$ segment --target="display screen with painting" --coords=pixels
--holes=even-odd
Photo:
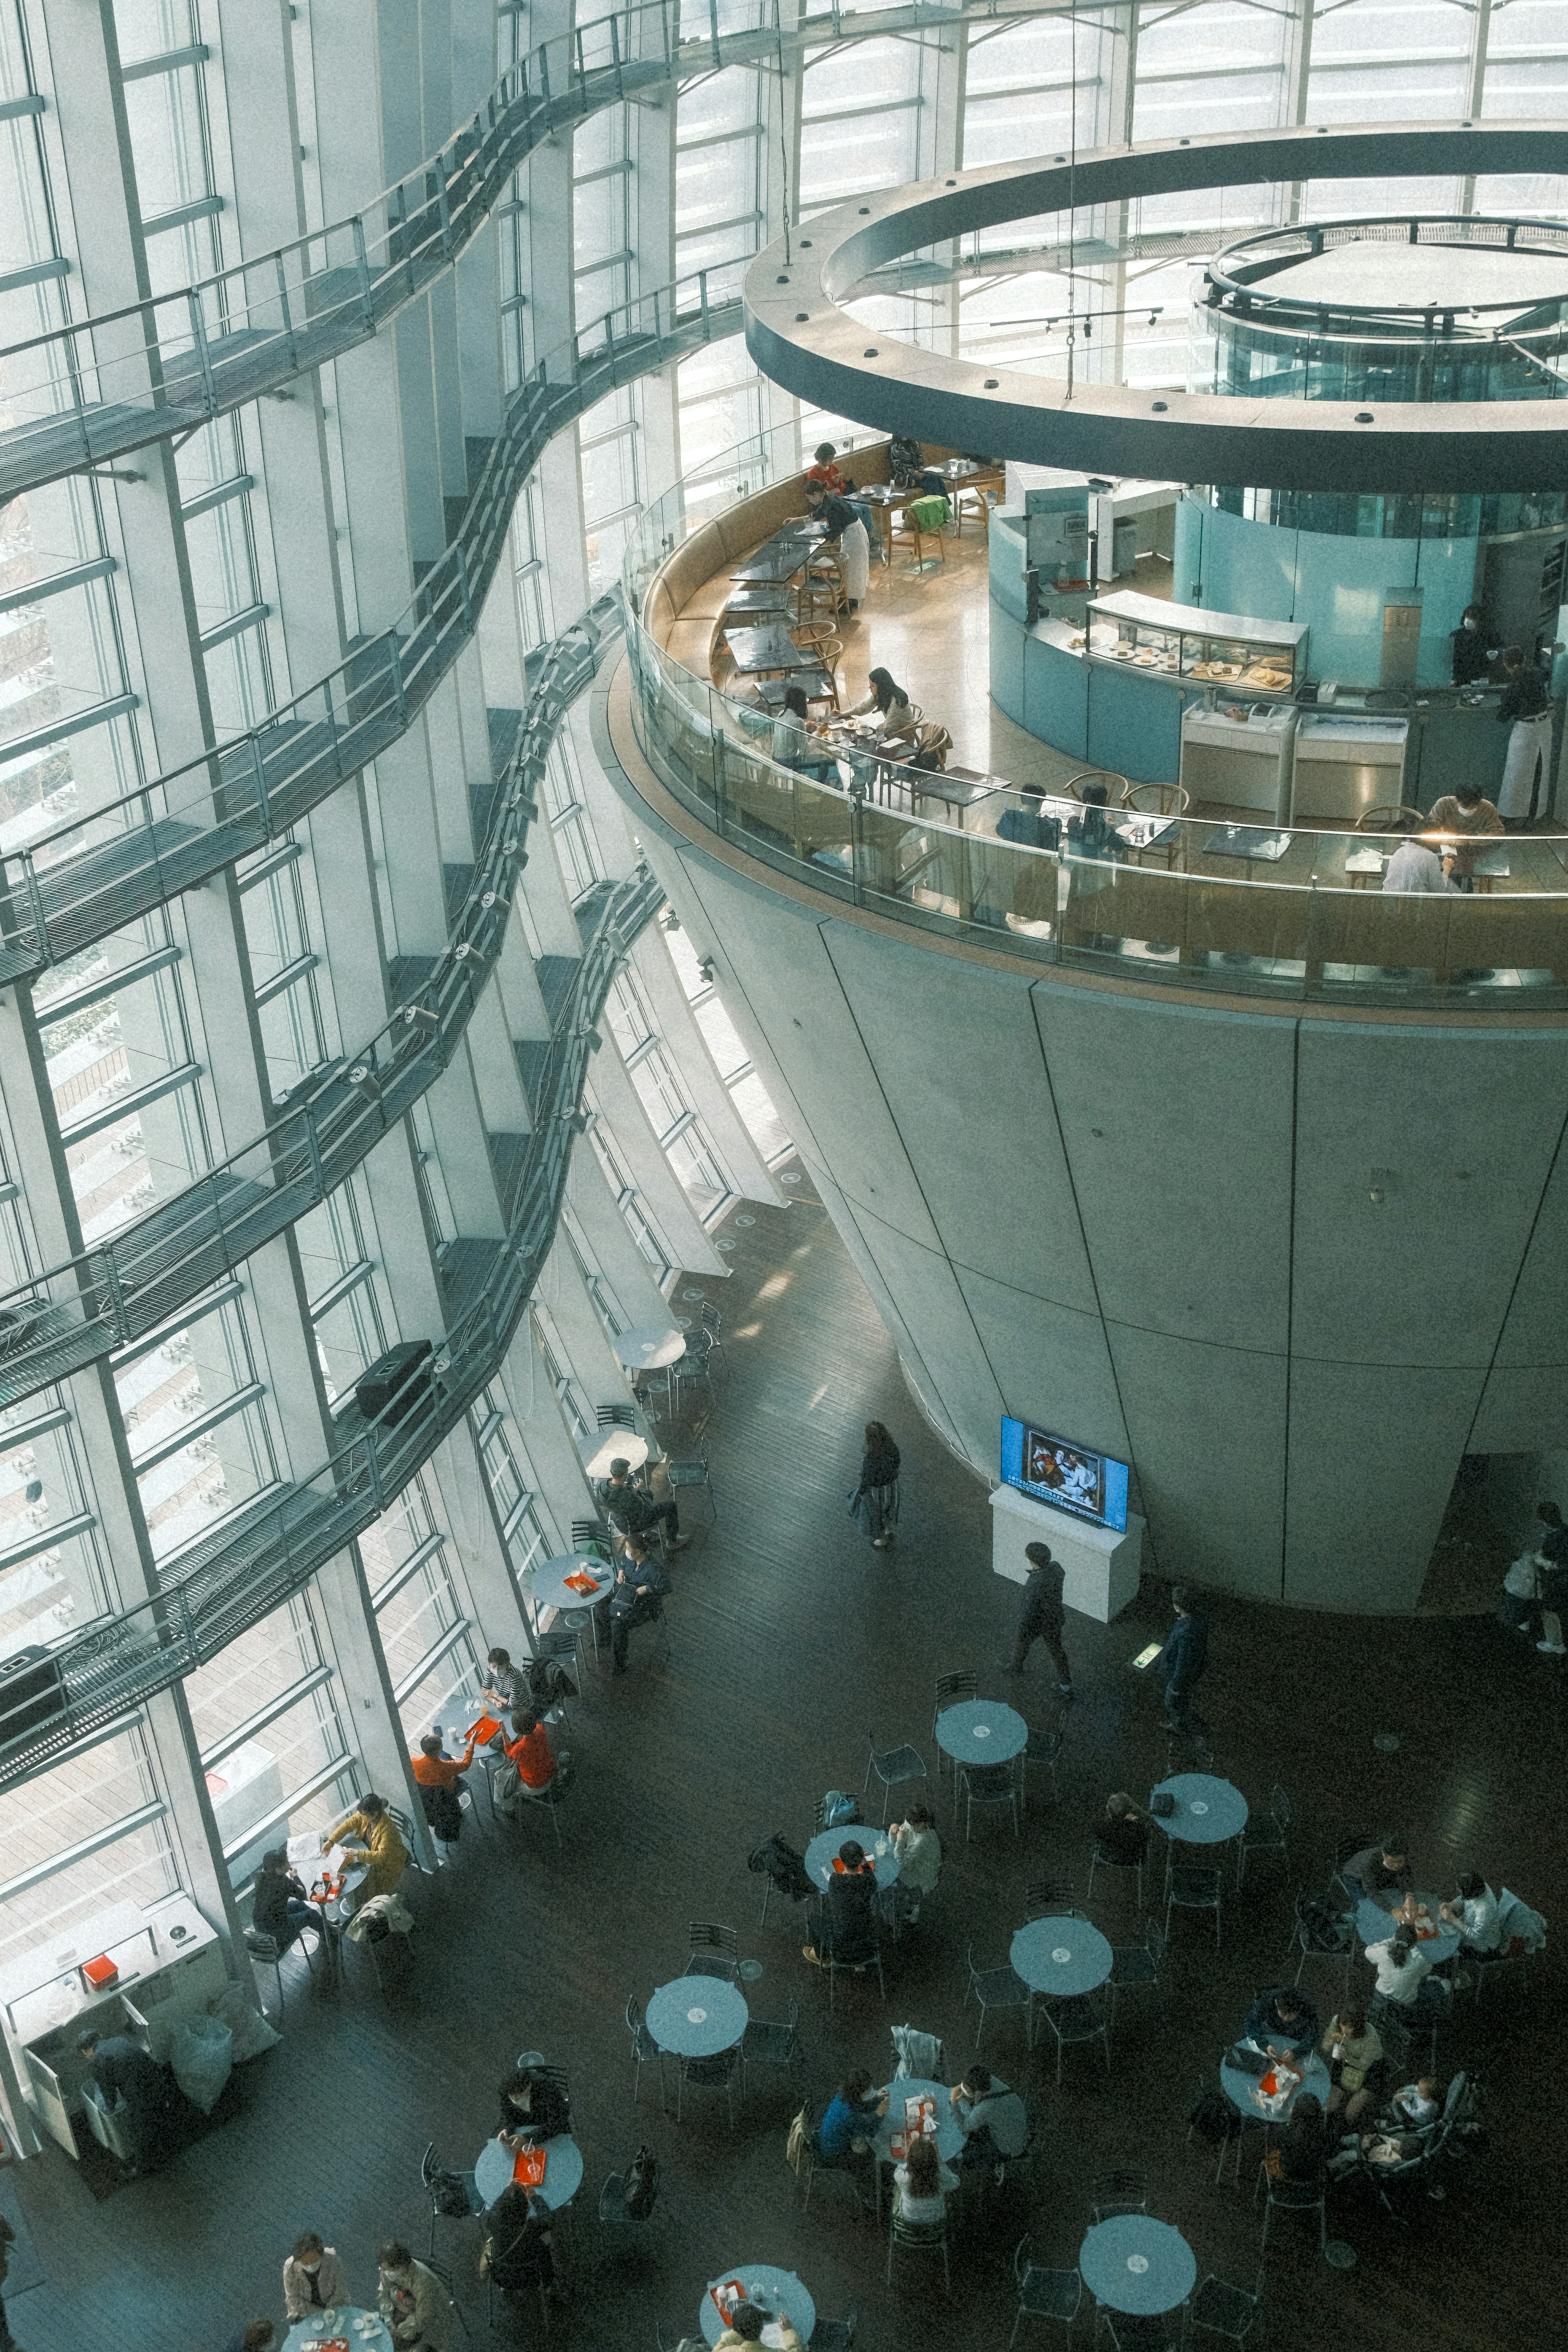
[[[1056,1435],[1050,1434],[1011,1417],[1003,1417],[1001,1435],[1000,1473],[1003,1483],[1071,1515],[1115,1531],[1124,1531],[1127,1522],[1128,1465]]]

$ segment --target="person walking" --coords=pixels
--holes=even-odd
[[[1205,1735],[1209,1727],[1191,1705],[1191,1691],[1207,1667],[1207,1619],[1185,1588],[1173,1588],[1170,1597],[1176,1619],[1156,1664],[1165,1678],[1165,1719],[1168,1728],[1189,1734]]]
[[[1538,775],[1543,780],[1550,766],[1552,717],[1548,684],[1538,666],[1515,646],[1504,654],[1505,688],[1498,705],[1497,720],[1511,727],[1497,806],[1508,828],[1517,831],[1526,826],[1537,814]]]
[[[866,1423],[863,1436],[864,1449],[858,1485],[849,1496],[850,1514],[859,1521],[875,1549],[890,1548],[899,1515],[899,1478],[901,1455],[886,1427],[876,1420]]]
[[[664,1568],[651,1554],[645,1538],[634,1534],[627,1538],[622,1557],[609,1599],[594,1603],[601,1634],[608,1630],[611,1639],[613,1675],[626,1673],[629,1635],[633,1626],[658,1619],[662,1614],[662,1601],[673,1589]]]
[[[1064,1626],[1063,1570],[1044,1542],[1033,1541],[1025,1548],[1030,1570],[1019,1604],[1013,1654],[1006,1671],[1021,1675],[1035,1640],[1042,1640],[1057,1669],[1059,1691],[1069,1699],[1073,1696],[1071,1669],[1062,1641]]]

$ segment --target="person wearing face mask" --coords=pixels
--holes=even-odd
[[[1488,648],[1485,616],[1480,605],[1472,604],[1464,610],[1459,626],[1450,633],[1452,669],[1452,681],[1456,687],[1463,687],[1485,680],[1497,648]]]
[[[378,2310],[400,2352],[417,2352],[417,2347],[429,2347],[429,2352],[451,2352],[454,2315],[450,2295],[432,2269],[415,2258],[402,2242],[385,2242],[378,2252]]]
[[[283,2282],[287,2316],[291,2324],[308,2316],[313,2311],[344,2306],[350,2301],[345,2266],[335,2250],[326,2246],[319,2234],[307,2231],[297,2239],[292,2252],[283,2264]]]

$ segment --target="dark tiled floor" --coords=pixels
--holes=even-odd
[[[1167,1768],[1155,1698],[1126,1662],[1167,1617],[1155,1587],[1113,1628],[1075,1622],[1069,1635],[1081,1696],[1069,1714],[1058,1804],[1037,1787],[1021,1842],[988,1823],[967,1852],[954,1844],[936,1907],[890,1958],[888,2002],[850,1985],[831,2023],[824,1987],[800,1958],[800,1920],[773,1907],[765,1932],[745,1853],[774,1827],[803,1843],[817,1795],[862,1780],[866,1727],[929,1745],[932,1677],[970,1664],[997,1689],[1012,1592],[991,1576],[986,1496],[919,1423],[882,1329],[821,1210],[803,1201],[737,1227],[732,1280],[706,1286],[725,1309],[727,1353],[709,1429],[721,1519],[680,1559],[669,1667],[643,1632],[624,1680],[591,1676],[570,1728],[580,1774],[559,1853],[543,1821],[472,1836],[455,1868],[413,1890],[420,1921],[406,1986],[382,1994],[363,1969],[339,1990],[293,1975],[286,2042],[239,2077],[240,2114],[159,2175],[98,2202],[57,2151],[12,2174],[47,2279],[14,2300],[13,2326],[28,2352],[201,2352],[259,2311],[281,2316],[277,2264],[299,2228],[315,2224],[344,2252],[356,2293],[370,2294],[376,2240],[391,2230],[426,2242],[418,2161],[427,2139],[469,2164],[490,2126],[502,2064],[530,2045],[570,2067],[589,2178],[569,2235],[572,2344],[653,2352],[655,2320],[692,2325],[704,2281],[740,2259],[770,2258],[799,2269],[827,2315],[860,2305],[865,2347],[992,2352],[1012,2326],[1011,2248],[1027,2226],[1047,2258],[1073,2259],[1092,2175],[1118,2161],[1149,2168],[1155,2210],[1183,2229],[1205,2268],[1248,2281],[1258,2264],[1249,2187],[1215,2189],[1207,2150],[1185,2140],[1184,2110],[1254,1990],[1278,1975],[1296,1883],[1322,1884],[1341,1827],[1398,1820],[1445,1880],[1466,1857],[1561,1920],[1566,1914],[1561,1831],[1563,1675],[1488,1621],[1366,1622],[1217,1606],[1208,1696],[1221,1768],[1258,1802],[1278,1777],[1298,1811],[1289,1871],[1260,1863],[1244,1900],[1229,1897],[1218,1956],[1199,1922],[1179,1924],[1164,1990],[1150,2004],[1124,1999],[1108,2084],[1096,2049],[1069,2052],[1060,2093],[1010,2019],[992,2020],[982,2054],[1040,2097],[1049,2146],[1033,2194],[967,2227],[956,2249],[952,2309],[920,2265],[883,2286],[883,2248],[831,2180],[803,2221],[782,2154],[792,2087],[760,2077],[733,2139],[714,2095],[693,2098],[683,2126],[662,2116],[649,2084],[634,2113],[623,2005],[679,1971],[690,1917],[732,1919],[762,1965],[752,2011],[778,2018],[799,2000],[813,2092],[856,2061],[887,2071],[889,2022],[911,2021],[971,2051],[963,1955],[1001,1958],[1029,1877],[1051,1870],[1083,1883],[1086,1822],[1113,1786],[1143,1790]],[[1480,2074],[1494,2129],[1488,2156],[1446,2173],[1447,2200],[1419,2205],[1408,2235],[1351,2205],[1332,2224],[1360,2255],[1348,2274],[1323,2266],[1307,2225],[1275,2226],[1267,2280],[1273,2347],[1441,2352],[1542,2343],[1560,2231],[1561,2101],[1539,2064],[1562,2036],[1558,1979],[1543,1970],[1527,2001],[1516,1985],[1458,2012],[1442,2057]],[[886,1419],[905,1451],[905,1519],[894,1554],[872,1553],[844,1513],[867,1413]],[[665,2163],[659,2222],[637,2245],[609,2243],[593,2218],[598,2182],[647,2135]],[[471,2230],[445,2225],[477,2338],[486,2331]],[[1132,1894],[1097,1886],[1092,1912],[1117,1941],[1133,1940]],[[1023,1700],[1036,1721],[1053,1717],[1042,1664]]]

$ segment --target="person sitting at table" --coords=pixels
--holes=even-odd
[[[520,2066],[498,2086],[499,2117],[497,2135],[506,2146],[516,2149],[527,2140],[536,2145],[570,2132],[570,2097],[559,2083],[538,2066]]]
[[[1311,2092],[1301,2092],[1296,2098],[1277,2146],[1265,2158],[1265,2167],[1274,2179],[1305,2183],[1323,2179],[1330,2146],[1330,2135],[1321,2101]]]
[[[1151,1833],[1150,1818],[1128,1793],[1118,1790],[1108,1797],[1103,1817],[1095,1823],[1094,1843],[1114,1865],[1134,1867],[1145,1858]]]
[[[514,1666],[507,1651],[497,1646],[489,1652],[480,1694],[486,1706],[494,1714],[503,1717],[510,1713],[517,1704],[520,1694],[526,1694],[527,1676],[523,1671]]]
[[[368,1864],[369,1877],[356,1896],[357,1905],[396,1891],[409,1859],[402,1839],[382,1795],[367,1790],[355,1808],[322,1838],[323,1854],[340,1843],[346,1845],[348,1867]]]
[[[910,436],[894,436],[889,440],[888,457],[891,480],[899,488],[917,488],[926,495],[946,495],[947,486],[942,475],[926,465],[920,443]]]
[[[1365,1957],[1377,1971],[1372,2012],[1376,2016],[1379,2003],[1430,2017],[1442,2004],[1445,1990],[1440,1979],[1431,1978],[1434,1961],[1417,1942],[1413,1927],[1402,1924],[1387,1940],[1366,1946]]]
[[[608,1632],[612,1645],[612,1672],[618,1675],[626,1672],[630,1632],[634,1626],[657,1620],[662,1615],[662,1599],[674,1590],[663,1566],[653,1558],[645,1537],[633,1533],[625,1539],[623,1554],[609,1595],[593,1603],[601,1635]]]
[[[402,2242],[389,2241],[378,2252],[378,2310],[396,2346],[415,2352],[450,2352],[455,2310],[448,2292],[433,2270],[414,2257]]]
[[[744,2302],[732,2308],[728,2324],[716,2339],[715,2352],[745,2352],[746,2347],[761,2343],[765,2327],[769,2324],[776,2325],[784,2352],[802,2352],[801,2340],[787,2313],[768,2314],[763,2307],[749,2302]]]
[[[807,1923],[812,1940],[803,1947],[803,1957],[817,1965],[823,1957],[849,1959],[865,1953],[875,1944],[877,1890],[874,1870],[858,1840],[847,1839],[840,1847],[837,1861],[841,1866],[831,1871],[821,1898],[807,1911]]]
[[[346,2269],[336,2250],[327,2246],[318,2232],[302,2232],[283,2266],[283,2284],[287,2317],[292,2325],[316,2311],[342,2306],[350,2301]]]
[[[1455,1897],[1442,1902],[1439,1906],[1442,1921],[1460,1930],[1460,1950],[1475,1956],[1493,1956],[1500,1948],[1502,1935],[1499,1904],[1494,1892],[1478,1874],[1469,1873],[1460,1878]]]
[[[831,784],[838,781],[837,764],[821,740],[819,726],[810,719],[804,688],[792,684],[786,688],[780,710],[773,724],[769,754],[776,764]],[[807,756],[813,738],[822,757]]]
[[[1113,830],[1107,812],[1107,791],[1103,783],[1084,786],[1081,812],[1068,821],[1061,846],[1071,870],[1071,928],[1074,934],[1074,943],[1093,948],[1113,942],[1118,935],[1101,930],[1096,920],[1099,898],[1114,887],[1113,864],[1121,856],[1122,845]]]
[[[1381,887],[1385,893],[1398,895],[1440,894],[1456,890],[1459,886],[1448,877],[1437,850],[1429,842],[1413,835],[1402,841],[1386,862]]]
[[[966,2139],[957,2160],[961,2167],[1002,2163],[1023,2153],[1028,2140],[1028,2116],[1022,2098],[977,2061],[969,2064],[963,2081],[949,2092],[949,2100]]]
[[[471,1737],[461,1762],[448,1756],[438,1733],[423,1737],[418,1752],[411,1759],[413,1777],[420,1789],[422,1807],[433,1834],[446,1843],[455,1843],[461,1835],[462,1811],[457,1794],[457,1781],[473,1765],[475,1743]]]
[[[817,2158],[823,2164],[868,2173],[873,2161],[872,2144],[876,2124],[888,2111],[889,2093],[874,2089],[871,2074],[862,2067],[847,2073],[822,2116],[817,2130]]]
[[[1343,2114],[1344,2123],[1354,2126],[1376,2094],[1383,2070],[1384,2050],[1381,2036],[1358,2007],[1347,2005],[1333,2017],[1319,2046],[1329,2066],[1331,2082],[1327,2111],[1332,2115]]]
[[[814,449],[812,465],[807,469],[805,479],[809,497],[813,489],[820,493],[825,492],[842,497],[846,486],[844,478],[836,463],[836,446],[825,441]]]
[[[541,2289],[549,2301],[557,2299],[550,2210],[526,2185],[514,2179],[507,2182],[484,2216],[485,2233],[479,2262],[479,2272],[506,2295]]]
[[[622,1456],[611,1460],[609,1479],[596,1487],[597,1496],[613,1531],[619,1535],[648,1535],[662,1526],[665,1530],[668,1549],[685,1549],[691,1539],[680,1535],[677,1502],[673,1496],[657,1501],[633,1479],[629,1461]]]
[[[286,1846],[265,1852],[254,1885],[252,1916],[254,1933],[272,1939],[279,1953],[290,1948],[303,1931],[314,1933],[319,1946],[325,1938],[323,1916],[308,1899],[308,1889],[289,1865]]]
[[[878,742],[911,733],[916,724],[914,709],[908,697],[885,667],[879,667],[869,671],[867,694],[843,715],[852,718],[876,714],[878,723],[874,732]]]
[[[1268,2050],[1272,2057],[1285,2057],[1310,2045],[1319,2038],[1319,2019],[1313,2004],[1306,1995],[1291,1986],[1279,1986],[1261,1992],[1254,2000],[1246,2016],[1243,2033]]]
[[[1375,1899],[1396,1916],[1414,1916],[1414,1878],[1403,1834],[1391,1830],[1374,1844],[1355,1853],[1341,1865],[1338,1875],[1355,1896]]]
[[[534,1795],[540,1795],[559,1780],[563,1789],[570,1773],[570,1751],[562,1750],[559,1756],[552,1750],[544,1721],[537,1706],[530,1705],[516,1709],[511,1718],[511,1738],[503,1732],[503,1747],[523,1789]]]
[[[894,2188],[902,2218],[912,2224],[933,2227],[945,2221],[946,2194],[959,2187],[959,2176],[941,2159],[935,2139],[921,2135],[909,2143],[905,2158],[894,2170]]]
[[[1452,877],[1460,892],[1473,891],[1475,861],[1482,853],[1484,837],[1505,833],[1504,822],[1494,803],[1483,796],[1479,786],[1470,782],[1457,785],[1453,793],[1442,796],[1433,803],[1425,823],[1431,832],[1479,837],[1473,841],[1439,845],[1445,874]]]
[[[919,1917],[922,1897],[935,1893],[941,1867],[942,1851],[934,1816],[925,1804],[913,1804],[903,1821],[891,1826],[888,1839],[900,1863],[900,1876],[894,1886],[900,1897],[899,1909],[905,1919],[913,1921]]]

